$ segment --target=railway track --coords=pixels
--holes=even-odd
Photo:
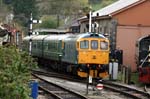
[[[111,81],[103,81],[99,83],[103,83],[104,87],[104,89],[106,89],[117,92],[124,95],[129,98],[138,99],[149,99],[150,95],[150,94],[149,94],[145,92],[132,87],[126,86],[122,84],[110,82]],[[65,75],[64,73],[64,75],[56,73],[51,72],[35,71],[33,72],[39,74],[50,77],[57,77],[62,79],[66,79],[72,81],[78,82],[86,84],[87,82],[84,80],[80,80],[77,78],[71,77],[73,76]],[[93,85],[96,86],[98,82],[93,82]]]
[[[55,99],[90,99],[88,98],[87,97],[80,94],[70,89],[66,88],[65,88],[54,83],[53,83],[41,78],[41,77],[35,74],[31,74],[37,79],[39,79],[39,88],[46,92],[46,93],[51,94],[49,95]]]
[[[105,82],[101,82],[104,84],[104,88],[107,89],[117,92],[118,92],[125,95],[130,97],[134,99],[150,99],[150,94],[147,93],[143,91],[139,90],[138,89],[127,86],[121,84],[109,82],[107,81],[103,81]]]
[[[50,77],[54,77],[58,78],[65,79],[76,82],[80,82],[85,83],[85,78],[84,81],[82,77],[82,79],[76,76],[64,74],[51,71],[39,70],[32,70],[32,73],[39,74],[37,75],[42,75]]]

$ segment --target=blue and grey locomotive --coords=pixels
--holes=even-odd
[[[40,35],[28,36],[23,39],[23,50],[29,52],[31,56],[37,57],[39,61],[48,66],[51,66],[51,68],[75,74],[81,77],[87,77],[87,70],[89,71],[89,75],[90,75],[95,78],[95,77],[99,77],[103,78],[107,76],[108,76],[108,72],[109,54],[109,41],[107,38],[100,34],[91,33],[73,34],[70,33],[66,34],[56,34],[44,35]]]

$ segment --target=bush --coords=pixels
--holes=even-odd
[[[37,67],[37,63],[33,61],[33,60],[27,53],[18,51],[16,48],[11,46],[12,47],[0,47],[0,54],[1,52],[0,61],[0,99],[30,99],[29,95],[30,93],[30,89],[28,83],[29,79],[31,79],[31,73],[30,69]]]

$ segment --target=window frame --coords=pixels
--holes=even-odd
[[[92,50],[97,50],[98,48],[98,40],[91,40],[91,45],[92,46],[90,46]],[[94,45],[93,47],[92,45],[93,43]],[[95,47],[96,42],[97,44]]]
[[[89,40],[83,40],[81,41],[80,42],[80,49],[89,49]],[[86,41],[86,45],[85,47],[85,43]],[[84,42],[84,46],[82,45]]]
[[[100,41],[100,50],[108,50],[109,49],[109,43],[105,41]],[[104,46],[108,46],[104,48],[103,49],[101,45],[102,43],[105,43],[105,45]],[[106,45],[107,44],[107,45]]]

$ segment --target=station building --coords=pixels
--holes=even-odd
[[[98,29],[92,30],[98,33],[108,34],[108,39],[109,37],[110,41],[111,50],[119,49],[123,50],[123,64],[127,66],[131,66],[132,71],[136,71],[137,70],[136,59],[136,41],[140,38],[145,36],[150,35],[150,12],[149,14],[150,6],[150,0],[118,0],[118,1],[114,3],[99,10],[92,13],[92,23],[97,22],[99,26],[99,27],[96,28]],[[88,27],[89,22],[88,18],[86,16],[79,19],[80,28],[80,32],[86,32],[88,31]]]

